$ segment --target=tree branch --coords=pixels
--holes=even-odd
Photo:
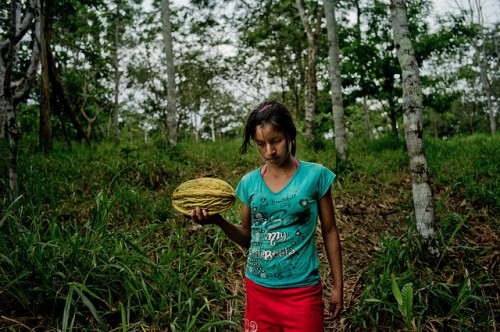
[[[19,43],[30,28],[32,26],[33,20],[35,16],[35,11],[37,7],[38,0],[32,0],[30,5],[27,9],[27,11],[20,25],[19,30],[16,34],[15,39],[14,37],[15,44]],[[0,52],[3,57],[8,48],[10,41],[6,40],[0,43]]]
[[[25,75],[22,80],[21,84],[16,88],[16,92],[13,96],[13,103],[16,104],[25,99],[28,95],[33,85],[36,80],[38,67],[40,60],[40,17],[39,13],[40,9],[40,0],[36,0],[32,2],[33,6],[33,13],[39,12],[34,16],[33,37],[32,55],[30,60],[30,64],[27,70]]]
[[[305,11],[303,0],[296,0],[296,5],[298,9],[300,17],[306,31],[307,36],[311,39],[314,38],[314,34],[307,18]]]

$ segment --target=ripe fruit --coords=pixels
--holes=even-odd
[[[172,195],[172,204],[175,209],[185,215],[189,216],[190,212],[197,207],[204,209],[206,209],[209,215],[215,215],[229,210],[234,204],[236,200],[236,196],[233,188],[226,182],[222,180],[214,178],[197,178],[199,179],[190,180],[183,183],[176,188]]]

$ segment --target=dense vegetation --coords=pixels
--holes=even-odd
[[[25,137],[19,156],[20,194],[13,203],[7,198],[6,182],[7,159],[1,158],[0,218],[0,329],[35,331],[77,330],[122,331],[240,331],[244,308],[243,272],[246,251],[231,243],[217,227],[200,228],[173,210],[170,203],[170,193],[184,180],[209,175],[224,179],[235,187],[244,173],[258,166],[261,161],[254,152],[238,157],[239,141],[198,142],[180,141],[176,150],[165,148],[162,140],[124,142],[120,148],[108,143],[77,146],[56,145],[51,155],[34,152],[34,142]],[[345,278],[345,311],[339,321],[327,324],[346,330],[494,331],[498,315],[498,234],[500,159],[497,153],[500,137],[478,135],[446,139],[426,138],[426,145],[441,245],[441,257],[433,261],[425,261],[414,228],[408,162],[403,142],[387,138],[367,142],[360,139],[351,141],[352,168],[342,171],[334,184],[334,196],[344,252]],[[323,150],[314,151],[299,143],[298,158],[322,163],[335,170],[333,141],[325,141]],[[238,205],[225,214],[234,223],[239,221]],[[326,297],[330,282],[323,271]]]
[[[498,114],[498,19],[490,15],[497,7],[488,0],[474,0],[438,14],[432,0],[385,1],[340,0],[328,12],[338,25],[338,62],[331,64],[327,31],[334,30],[323,19],[324,1],[280,0],[147,1],[137,0],[67,0],[63,1],[9,0],[0,2],[0,268],[0,329],[12,331],[241,331],[244,307],[243,277],[246,251],[232,243],[217,227],[200,227],[174,211],[169,196],[182,181],[202,176],[215,176],[236,186],[241,176],[262,163],[255,151],[239,158],[238,151],[244,117],[262,99],[280,100],[291,109],[301,136],[298,158],[318,162],[337,172],[333,194],[343,248],[346,309],[339,320],[328,322],[328,330],[496,331],[498,295],[499,136],[495,133]],[[416,178],[426,178],[425,158],[429,167],[440,253],[431,259],[420,237],[424,217],[415,221],[412,190]],[[412,68],[420,80],[408,89],[397,54],[403,29],[410,34],[415,55]],[[403,90],[415,90],[418,102],[412,124],[404,120],[409,108],[402,104]],[[336,164],[336,145],[347,132],[349,136],[349,160]],[[406,150],[415,151],[424,136],[427,156],[413,154],[411,174]],[[326,264],[321,265],[325,299],[332,287]],[[391,24],[395,7],[408,15],[408,24]],[[239,223],[239,203],[224,215],[233,223]],[[416,127],[418,140],[407,139],[408,127]],[[341,79],[329,79],[329,73],[339,70]]]

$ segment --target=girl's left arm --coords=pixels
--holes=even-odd
[[[330,188],[327,193],[319,200],[319,216],[321,224],[323,239],[334,283],[334,288],[330,300],[330,309],[329,311],[331,320],[338,317],[343,307],[343,277],[342,260],[340,239],[337,227],[331,190]]]

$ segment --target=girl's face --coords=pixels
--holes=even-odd
[[[278,130],[276,130],[272,124],[265,124],[261,125],[257,125],[255,130],[254,141],[259,152],[266,161],[267,163],[281,166],[286,161],[291,158],[291,147],[286,138],[285,134]]]

